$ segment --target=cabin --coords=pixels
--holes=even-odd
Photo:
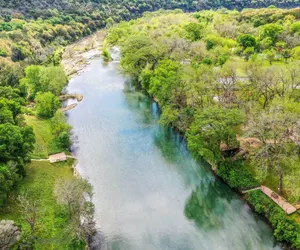
[[[54,154],[55,155],[50,155],[49,158],[50,163],[53,163],[65,161],[67,160],[67,157],[65,153],[63,151],[62,153]]]

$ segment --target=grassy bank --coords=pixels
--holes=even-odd
[[[46,119],[41,119],[35,116],[27,116],[26,114],[25,119],[26,123],[33,128],[35,134],[36,140],[34,150],[30,156],[34,159],[41,159],[39,158],[46,159],[51,154],[53,154],[64,151],[61,147],[59,147],[55,141],[55,137],[52,132],[51,123],[51,121]]]
[[[51,164],[48,162],[39,161],[33,162],[26,166],[26,177],[18,183],[14,190],[10,195],[6,205],[0,212],[0,219],[11,220],[15,221],[22,229],[25,235],[30,235],[30,228],[28,224],[25,220],[25,214],[19,210],[20,208],[16,198],[20,195],[27,194],[31,201],[37,201],[37,210],[36,229],[33,236],[37,238],[36,245],[36,249],[68,249],[68,239],[65,234],[65,230],[68,226],[69,221],[66,210],[62,206],[58,205],[53,193],[55,182],[58,179],[70,180],[75,178],[71,166],[73,161],[69,160],[68,162],[59,164]]]

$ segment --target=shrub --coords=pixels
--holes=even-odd
[[[248,193],[246,197],[249,203],[255,207],[255,211],[267,217],[271,223],[274,228],[274,234],[277,240],[284,241],[289,243],[296,249],[300,249],[300,225],[293,220],[289,218],[281,208],[265,195],[261,191],[257,190],[258,191],[253,191]]]
[[[252,173],[246,168],[245,164],[241,161],[223,161],[219,164],[218,171],[218,175],[226,181],[230,187],[235,188],[240,190],[244,190],[249,189],[255,187],[259,185],[259,183],[254,177]]]

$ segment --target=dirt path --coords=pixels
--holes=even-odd
[[[31,159],[31,161],[37,161],[35,162],[44,161],[49,161],[49,159]]]

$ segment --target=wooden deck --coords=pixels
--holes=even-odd
[[[271,199],[285,211],[288,215],[293,213],[300,209],[300,203],[296,203],[295,205],[290,204],[287,200],[282,197],[267,187],[263,186],[259,186],[261,187],[258,187],[247,190],[242,191],[242,194],[245,194],[252,191],[256,190],[260,190]]]
[[[276,203],[288,214],[291,214],[297,211],[297,208],[291,204],[286,200],[282,197],[267,187],[263,186],[261,186],[261,191],[263,192]]]

